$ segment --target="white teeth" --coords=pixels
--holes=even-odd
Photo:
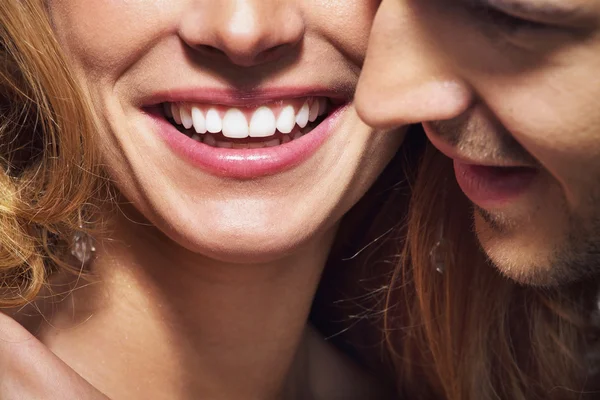
[[[274,114],[272,110],[266,106],[262,106],[255,111],[250,121],[249,134],[250,137],[266,137],[274,135],[276,131],[276,123]]]
[[[204,134],[207,132],[206,125],[206,121],[204,115],[204,114],[199,108],[194,106],[193,108],[192,106],[191,112],[193,123],[194,128],[196,132],[200,134]]]
[[[313,122],[318,118],[319,114],[320,105],[320,101],[319,99],[315,99],[312,104],[310,108],[309,114],[309,118],[308,118],[310,122]]]
[[[225,137],[232,138],[244,138],[248,137],[249,129],[247,120],[244,114],[238,109],[232,108],[227,111],[223,119],[222,128],[222,132]]]
[[[290,133],[293,129],[295,125],[295,114],[293,106],[289,105],[284,107],[281,112],[277,120],[276,128],[282,133],[286,134]]]
[[[302,136],[315,128],[308,122],[314,122],[322,115],[328,112],[329,103],[326,99],[318,98],[312,98],[305,101],[297,112],[292,104],[282,105],[277,118],[271,106],[262,106],[254,110],[251,117],[246,117],[251,111],[242,110],[238,108],[221,109],[214,106],[207,111],[203,111],[202,105],[195,105],[187,103],[163,103],[164,115],[187,130],[193,129],[187,133],[194,140],[205,143],[214,147],[229,148],[256,148],[265,146],[269,147],[287,143]],[[207,132],[216,134],[221,133],[224,137],[234,139],[243,139],[248,137],[267,138],[277,134],[277,130],[284,135],[281,139],[273,139],[258,143],[233,143],[229,141],[218,142],[215,136],[211,135],[204,136]]]
[[[177,103],[172,103],[171,106],[171,113],[175,122],[180,125],[182,124],[182,120],[181,120],[179,108],[176,104]]]
[[[218,113],[217,110],[213,109],[209,109],[209,110],[206,115],[206,127],[208,132],[213,133],[217,133],[221,132],[222,128],[222,122],[221,118]]]
[[[185,129],[189,129],[193,126],[192,116],[189,108],[185,106],[181,106],[183,107],[180,107],[181,120],[183,125]]]
[[[308,104],[305,102],[298,113],[296,117],[296,123],[302,128],[306,127],[308,123],[309,117],[309,112],[310,112]]]

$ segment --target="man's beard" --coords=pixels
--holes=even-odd
[[[587,180],[591,192],[585,206],[586,212],[577,214],[569,213],[561,217],[568,221],[562,242],[543,258],[548,265],[515,265],[497,269],[512,272],[518,275],[510,277],[531,285],[558,285],[583,280],[591,276],[600,276],[600,174],[594,179]],[[499,165],[510,163],[542,168],[540,164],[514,137],[500,122],[487,113],[479,113],[466,113],[461,117],[450,120],[429,122],[434,132],[439,138],[474,159],[484,159],[490,162],[496,161]],[[535,221],[516,221],[502,214],[491,213],[475,205],[475,212],[486,224],[486,229],[490,231],[490,240],[509,236],[525,223],[535,223]],[[503,258],[510,263],[510,255]],[[516,252],[520,249],[510,249]]]
[[[564,247],[558,249],[552,257],[552,270],[555,271],[556,281],[560,283],[585,279],[600,274],[600,215],[594,215],[591,219],[583,221],[579,218],[572,218],[569,224],[569,233]]]
[[[600,275],[600,209],[597,214],[586,218],[571,215],[569,219],[568,228],[564,241],[558,246],[548,258],[548,266],[528,266],[524,265],[519,268],[523,270],[528,269],[527,273],[522,274],[523,282],[532,285],[554,286],[576,282]],[[500,215],[495,215],[475,205],[473,213],[477,213],[486,224],[488,229],[501,236],[516,228],[516,224]]]

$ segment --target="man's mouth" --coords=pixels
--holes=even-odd
[[[457,181],[462,190],[468,198],[481,208],[486,209],[500,207],[515,199],[524,193],[530,188],[539,172],[538,169],[530,167],[500,167],[481,165],[477,165],[465,163],[458,160],[454,160],[454,168]]]
[[[515,201],[527,192],[531,188],[540,172],[540,167],[532,156],[514,140],[507,138],[500,140],[500,136],[488,136],[489,141],[481,133],[474,130],[466,131],[466,135],[461,136],[461,143],[452,143],[441,136],[437,130],[440,126],[424,122],[423,126],[431,143],[443,154],[454,161],[454,169],[457,182],[466,196],[475,204],[481,208],[486,210],[502,208]]]
[[[325,97],[308,97],[277,101],[261,105],[240,107],[232,107],[220,105],[184,102],[162,102],[162,110],[166,119],[180,132],[198,142],[217,148],[250,149],[279,146],[298,139],[309,133],[325,120],[334,107],[331,100]]]

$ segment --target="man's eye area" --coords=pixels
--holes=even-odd
[[[521,15],[502,9],[494,5],[488,0],[462,0],[468,11],[484,22],[488,22],[493,24],[497,27],[510,32],[522,30],[545,30],[559,28],[549,24],[533,19],[526,18]]]

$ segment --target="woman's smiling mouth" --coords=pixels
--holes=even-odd
[[[251,107],[230,107],[215,105],[187,103],[163,103],[165,117],[181,132],[195,140],[214,147],[225,148],[247,149],[278,146],[299,138],[311,131],[324,120],[329,109],[329,100],[324,97],[311,97],[303,99],[282,100],[274,103]]]
[[[252,179],[285,171],[310,158],[320,147],[332,131],[337,117],[347,109],[348,101],[324,96],[308,96],[273,99],[250,103],[241,101],[234,96],[223,102],[223,97],[189,100],[172,95],[169,99],[161,100],[143,108],[158,126],[160,136],[179,157],[214,175],[237,179]]]

